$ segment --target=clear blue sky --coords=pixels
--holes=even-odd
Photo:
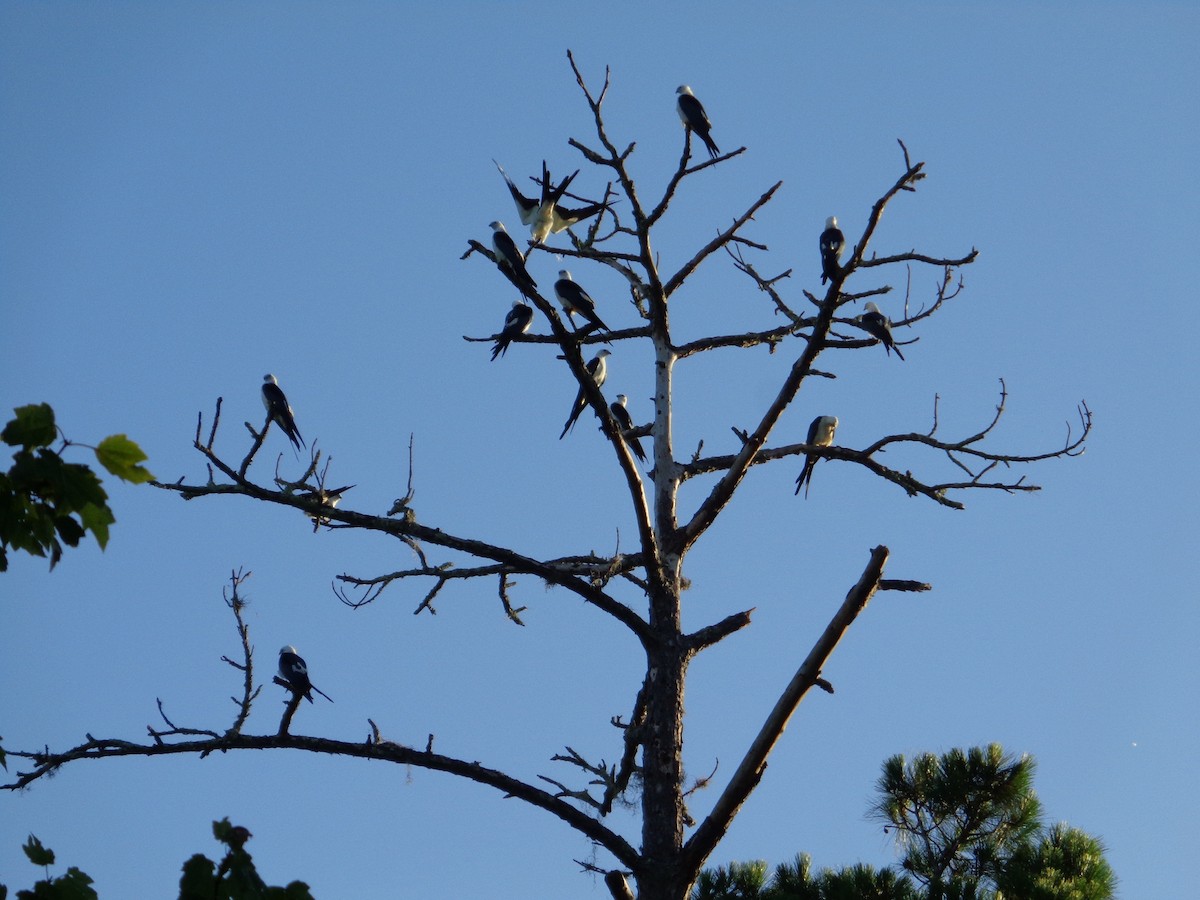
[[[1097,430],[1085,457],[1033,468],[1036,496],[966,495],[966,512],[945,511],[847,465],[821,464],[808,501],[791,496],[795,465],[760,468],[688,561],[687,625],[693,628],[754,605],[754,625],[698,658],[689,682],[686,766],[721,785],[876,543],[892,548],[888,576],[932,581],[932,594],[879,596],[826,668],[838,692],[807,699],[714,862],[811,853],[817,866],[895,861],[886,836],[863,816],[885,756],[992,742],[1036,755],[1046,813],[1103,838],[1126,899],[1182,897],[1200,834],[1196,475],[1194,307],[1200,14],[1192,4],[869,4],[848,6],[603,4],[603,11],[546,4],[8,3],[0,12],[0,408],[46,400],[77,441],[124,431],[144,446],[160,479],[206,477],[191,443],[197,415],[226,398],[220,450],[241,458],[265,371],[279,375],[305,434],[330,455],[353,508],[381,514],[404,490],[407,435],[416,434],[416,511],[423,522],[547,555],[630,547],[635,532],[612,456],[587,420],[563,443],[556,436],[576,389],[548,350],[518,345],[498,364],[460,336],[493,333],[514,293],[483,260],[458,258],[492,219],[516,220],[492,157],[522,180],[546,158],[557,173],[582,165],[567,138],[594,139],[564,54],[569,47],[596,88],[612,66],[607,122],[619,143],[638,141],[631,168],[650,196],[659,190],[681,148],[673,89],[686,81],[709,108],[717,142],[748,153],[689,182],[656,244],[671,269],[780,178],[785,186],[747,234],[771,247],[762,271],[794,270],[786,296],[818,287],[817,233],[830,213],[857,235],[875,198],[900,175],[902,137],[930,177],[887,211],[875,248],[956,255],[980,248],[961,300],[916,330],[906,364],[866,351],[823,358],[840,378],[807,388],[774,438],[796,442],[814,414],[840,416],[839,444],[861,447],[883,433],[925,429],[939,394],[943,434],[964,434],[988,420],[1003,376],[1011,394],[999,445],[1029,452],[1058,446],[1081,398],[1096,412]],[[522,578],[525,629],[505,622],[491,582],[444,590],[435,616],[412,616],[422,589],[403,585],[357,613],[337,603],[329,584],[342,571],[370,577],[410,564],[406,548],[375,537],[312,532],[299,517],[238,499],[193,501],[108,481],[118,521],[107,553],[86,545],[49,574],[43,561],[18,558],[0,579],[0,732],[9,749],[144,734],[160,697],[178,724],[225,729],[238,676],[219,659],[238,648],[220,593],[231,568],[251,569],[249,624],[264,674],[282,643],[296,644],[335,703],[301,709],[297,732],[364,739],[371,716],[391,739],[481,761],[526,779],[575,776],[548,758],[568,744],[596,759],[619,755],[611,715],[628,716],[642,663],[630,635],[572,598]],[[181,863],[194,852],[217,853],[209,822],[225,815],[256,833],[251,848],[268,880],[305,879],[319,897],[606,897],[574,863],[592,848],[555,819],[450,776],[285,753],[75,765],[23,794],[0,796],[0,879],[24,887],[37,875],[18,850],[29,832],[95,877],[103,897],[172,897]],[[727,351],[679,367],[677,448],[726,452],[772,394],[797,350]],[[777,323],[761,296],[716,257],[678,295],[673,315],[681,336]],[[611,361],[609,392],[628,393],[635,418],[649,416],[650,354],[621,344]],[[574,267],[615,328],[636,323],[612,274]],[[282,692],[268,684],[249,727],[275,729]],[[275,432],[254,472],[297,465]],[[913,300],[928,297],[937,273],[916,269]],[[904,463],[936,479],[941,462],[915,456]],[[585,169],[575,187],[599,195],[602,177]],[[558,262],[541,255],[533,276],[549,280]],[[614,825],[636,840],[633,818],[617,813]],[[716,798],[712,790],[693,799],[698,818]]]

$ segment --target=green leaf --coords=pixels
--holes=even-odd
[[[30,834],[26,843],[22,848],[27,856],[34,865],[41,866],[49,866],[54,864],[55,859],[54,852],[44,847],[36,836]]]
[[[94,534],[101,549],[105,549],[109,536],[109,525],[115,523],[115,518],[107,505],[97,506],[93,504],[88,504],[79,511],[84,527]]]
[[[55,521],[55,528],[63,542],[72,547],[76,547],[86,532],[83,526],[82,526],[72,518],[68,516],[60,516]]]
[[[46,403],[18,407],[14,410],[16,417],[8,423],[0,434],[0,439],[11,446],[38,447],[47,446],[53,442],[57,434],[53,409]]]
[[[137,444],[122,434],[106,437],[95,450],[98,461],[113,475],[131,483],[138,484],[153,480],[154,476],[145,468],[139,464],[148,458]]]
[[[36,455],[19,453],[9,474],[16,489],[55,506],[60,514],[78,511],[87,503],[106,504],[108,498],[99,479],[93,471],[83,464],[67,464],[52,450],[40,449]]]

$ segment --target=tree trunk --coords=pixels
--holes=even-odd
[[[662,595],[651,598],[652,628],[657,639],[656,646],[648,651],[647,710],[643,751],[643,814],[642,851],[645,869],[637,875],[639,900],[685,900],[694,874],[681,871],[685,813],[682,752],[683,739],[684,689],[690,655],[681,636],[678,569],[677,565],[669,578],[669,588]]]

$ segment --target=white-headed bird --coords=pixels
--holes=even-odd
[[[805,442],[808,446],[823,447],[828,447],[832,445],[838,422],[837,416],[819,416],[811,422]],[[795,493],[798,495],[803,486],[807,498],[813,470],[819,457],[812,453],[807,453],[802,471],[798,479]]]
[[[677,89],[677,112],[685,128],[695,133],[704,143],[712,159],[721,154],[710,133],[712,125],[701,102],[695,97],[689,85],[680,85]]]
[[[585,365],[587,370],[598,389],[604,384],[607,376],[606,358],[611,355],[610,351],[602,348],[595,357]],[[583,386],[581,385],[569,416],[560,435],[560,441],[573,426],[587,405],[587,398]]]
[[[860,326],[883,344],[889,356],[893,349],[900,359],[904,361],[904,356],[894,341],[891,330],[891,322],[878,308],[873,302],[866,302],[866,310],[859,318]]]
[[[491,356],[492,361],[505,354],[508,347],[515,337],[528,331],[533,320],[533,309],[520,301],[514,301],[511,309],[506,315],[502,329],[495,341]]]
[[[536,290],[537,285],[526,269],[525,258],[501,221],[492,221],[489,226],[493,229],[492,244],[498,266],[508,271],[522,292],[528,294]]]
[[[294,692],[305,697],[309,702],[313,702],[312,691],[316,691],[328,700],[333,702],[329,696],[311,683],[305,661],[299,656],[295,646],[287,645],[280,650],[279,667],[279,674]]]
[[[820,250],[822,269],[822,284],[835,279],[840,270],[840,258],[843,252],[845,244],[844,234],[839,228],[836,216],[829,216],[826,221],[826,226],[820,237]]]
[[[596,329],[606,331],[612,331],[597,315],[594,301],[583,287],[574,281],[569,271],[565,269],[559,271],[559,277],[554,286],[555,294],[568,318],[574,327],[574,315],[578,314]]]
[[[262,397],[264,405],[268,413],[268,420],[276,423],[290,440],[297,451],[304,445],[304,441],[295,423],[293,411],[276,378],[273,374],[266,374],[262,387]]]
[[[616,399],[610,406],[610,410],[626,441],[631,450],[638,459],[644,462],[647,457],[639,438],[628,434],[633,428],[633,423],[627,407],[627,395],[619,394]]]

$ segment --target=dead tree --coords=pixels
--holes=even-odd
[[[951,258],[914,251],[877,254],[872,245],[884,208],[925,178],[924,163],[912,161],[902,142],[902,172],[871,208],[863,229],[819,296],[804,289],[787,291],[791,269],[767,277],[751,259],[768,248],[745,234],[756,213],[772,200],[782,183],[769,186],[730,223],[674,271],[662,270],[655,250],[654,231],[689,178],[738,158],[745,147],[697,162],[686,130],[680,160],[655,201],[648,203],[626,167],[636,145],[617,146],[603,113],[610,75],[596,94],[567,55],[594,122],[595,135],[568,144],[611,182],[601,214],[565,233],[570,243],[552,250],[586,266],[608,266],[626,279],[641,326],[617,331],[573,327],[544,295],[498,267],[528,297],[545,328],[509,337],[560,357],[598,423],[622,472],[637,527],[637,550],[626,554],[541,557],[535,549],[486,542],[421,521],[410,504],[413,492],[411,465],[407,492],[385,516],[337,506],[346,487],[328,488],[319,452],[299,480],[255,480],[248,472],[265,433],[248,426],[253,442],[240,464],[222,459],[213,448],[221,413],[220,399],[206,437],[198,421],[194,444],[208,465],[208,480],[156,485],[185,499],[234,494],[293,509],[311,518],[314,528],[356,529],[390,534],[411,548],[416,563],[406,569],[371,575],[342,575],[338,595],[352,607],[372,602],[397,583],[424,582],[415,610],[429,609],[447,585],[490,580],[508,618],[520,625],[522,610],[510,596],[521,577],[560,587],[624,626],[645,653],[646,673],[626,719],[614,716],[614,764],[567,748],[555,757],[569,774],[532,784],[478,763],[434,752],[432,735],[423,748],[406,747],[385,739],[373,720],[364,743],[290,734],[291,703],[276,734],[246,735],[243,728],[256,692],[248,634],[238,615],[243,661],[226,660],[245,676],[236,721],[225,731],[176,727],[159,708],[167,728],[150,728],[148,742],[93,739],[65,751],[8,751],[27,766],[5,787],[21,789],[72,760],[285,747],[388,761],[456,774],[537,806],[579,831],[602,850],[603,862],[581,864],[602,874],[613,896],[654,900],[685,900],[695,878],[762,777],[767,758],[803,697],[814,686],[833,693],[821,672],[838,642],[878,591],[926,591],[928,583],[885,579],[888,548],[876,546],[756,735],[747,735],[745,754],[708,814],[696,823],[688,814],[683,762],[683,708],[689,664],[697,654],[750,624],[752,610],[737,610],[689,634],[680,624],[686,555],[717,519],[753,466],[823,460],[862,466],[913,496],[961,510],[960,496],[971,490],[1022,492],[1039,490],[1011,470],[1037,461],[1080,454],[1093,424],[1086,404],[1078,407],[1079,424],[1056,449],[1026,454],[992,448],[993,433],[1007,405],[1003,381],[998,403],[978,432],[953,439],[938,435],[937,406],[926,430],[880,436],[864,447],[842,447],[831,441],[771,443],[777,424],[809,379],[833,377],[815,366],[825,352],[872,347],[880,339],[859,311],[859,303],[890,292],[890,285],[855,293],[847,289],[862,270],[905,271],[929,266],[938,274],[933,294],[919,305],[906,296],[897,327],[910,334],[964,290],[958,271],[976,259],[976,250]],[[724,454],[681,456],[674,445],[673,384],[675,366],[710,350],[758,347],[796,356],[772,401],[754,415],[751,430],[732,429]],[[713,257],[729,259],[775,322],[768,327],[677,342],[670,323],[671,299]],[[648,342],[654,348],[654,418],[647,424],[623,429],[586,367],[583,350],[594,344],[619,351],[628,342]],[[879,455],[899,444],[927,450],[929,474],[890,468]],[[621,835],[605,822],[618,800],[640,805],[641,835]],[[679,509],[679,487],[695,477],[712,481],[707,495],[692,509]],[[645,474],[630,449],[630,437],[651,439],[650,472]],[[497,262],[492,250],[471,239],[464,259]],[[230,609],[240,611],[235,574]],[[539,242],[528,253],[548,252]],[[801,502],[788,494],[779,503]]]

